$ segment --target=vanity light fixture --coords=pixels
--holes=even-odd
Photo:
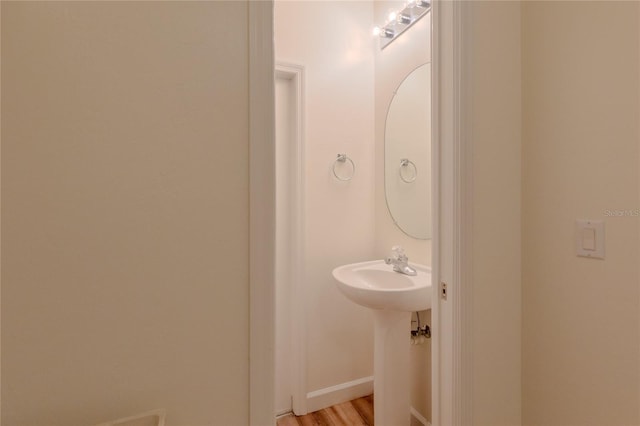
[[[380,48],[383,49],[430,11],[431,3],[427,0],[409,0],[403,9],[399,11],[390,13],[384,26],[380,27],[375,27],[373,31],[374,36],[378,36],[380,40]]]
[[[373,35],[375,36],[379,36],[382,38],[393,38],[394,36],[394,32],[392,29],[386,28],[381,28],[376,26],[373,30]]]
[[[402,13],[396,16],[398,17],[396,18],[397,22],[403,24],[407,25],[411,23],[412,21],[412,20],[411,16],[406,15]]]

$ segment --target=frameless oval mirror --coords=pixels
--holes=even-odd
[[[403,80],[393,96],[388,109],[385,127],[385,192],[388,209],[396,225],[408,235],[418,239],[430,239],[432,234],[431,201],[431,65],[427,63],[416,68]]]

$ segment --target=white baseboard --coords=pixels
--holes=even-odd
[[[312,412],[329,407],[333,405],[359,398],[373,393],[373,376],[363,378],[359,379],[329,387],[317,390],[307,393],[307,412]]]
[[[341,403],[369,395],[373,393],[373,376],[363,378],[359,379],[329,387],[307,393],[307,412],[313,412]],[[430,422],[413,407],[410,407],[411,425],[431,426]]]
[[[430,422],[423,416],[413,407],[410,407],[411,421],[411,425],[416,425],[431,426]]]

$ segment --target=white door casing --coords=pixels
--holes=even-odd
[[[286,261],[281,263],[289,278],[286,290],[288,294],[287,306],[283,306],[291,320],[285,349],[288,353],[288,361],[286,366],[291,396],[291,407],[296,415],[307,414],[306,353],[306,332],[307,328],[305,301],[303,290],[304,262],[304,189],[305,184],[304,151],[305,132],[304,119],[304,68],[299,65],[276,63],[275,76],[278,82],[287,86],[287,96],[289,96],[289,140],[286,148],[287,162],[286,167],[289,181],[286,191],[288,191],[288,243]],[[276,134],[277,144],[281,142]],[[276,387],[281,377],[276,379]],[[279,348],[275,348],[277,354]]]
[[[434,154],[432,158],[434,175],[434,227],[433,274],[435,295],[432,314],[433,328],[432,355],[433,425],[456,425],[465,426],[473,424],[472,405],[472,331],[471,242],[472,161],[470,118],[470,75],[470,44],[467,39],[471,22],[470,2],[438,0],[432,3],[433,77],[433,144]],[[446,301],[442,297],[442,284],[446,284],[447,292]]]

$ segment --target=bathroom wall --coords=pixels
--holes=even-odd
[[[473,355],[473,425],[520,425],[521,417],[521,227],[521,46],[520,2],[506,2],[480,1],[472,2],[469,38],[472,53],[468,60],[472,75],[471,85],[472,167],[472,215]],[[546,333],[551,326],[539,329]],[[545,173],[546,168],[542,167],[539,173]]]
[[[371,3],[337,1],[303,2],[277,1],[275,7],[275,33],[276,61],[304,65],[305,81],[305,208],[305,266],[303,288],[306,293],[307,359],[307,387],[308,393],[373,375],[373,323],[371,314],[366,308],[357,306],[340,294],[331,275],[332,269],[342,264],[372,259],[374,252],[374,207],[373,54],[371,47],[371,24],[373,20]],[[346,153],[356,163],[356,173],[351,181],[339,182],[332,174],[331,167],[338,153]]]
[[[523,66],[523,350],[523,423],[527,425],[623,425],[640,424],[638,405],[640,396],[639,345],[639,228],[637,210],[640,206],[638,165],[639,157],[639,86],[640,76],[638,39],[640,35],[638,2],[526,2],[522,8]],[[574,223],[577,218],[605,220],[605,260],[576,257]],[[607,211],[630,210],[620,216],[609,216]]]
[[[388,255],[392,246],[399,245],[404,247],[410,260],[431,266],[431,240],[419,240],[408,236],[395,225],[386,205],[384,175],[384,144],[385,126],[387,111],[395,91],[407,75],[419,66],[431,61],[430,22],[431,17],[427,15],[382,51],[375,45],[375,126],[376,172],[375,176],[376,206],[376,227],[375,258],[383,258]],[[426,419],[431,420],[431,340],[419,345],[410,347],[410,367],[412,372],[411,399],[412,406]],[[390,12],[401,10],[406,2],[394,0],[373,2],[374,12],[374,25],[383,25]],[[422,322],[430,325],[430,311],[420,312]]]
[[[248,77],[247,2],[2,2],[2,425],[88,425],[158,407],[167,408],[169,425],[224,425],[248,423]]]
[[[430,28],[430,16],[426,16],[383,50],[375,46],[375,102],[376,168],[375,182],[376,194],[376,257],[383,257],[388,255],[393,245],[402,245],[412,261],[431,266],[431,240],[419,240],[408,236],[395,225],[387,207],[385,195],[384,172],[384,144],[385,126],[387,111],[395,91],[406,76],[419,66],[431,61]],[[374,13],[374,25],[381,25],[385,23],[390,12],[401,10],[406,2],[397,0],[373,1]]]

